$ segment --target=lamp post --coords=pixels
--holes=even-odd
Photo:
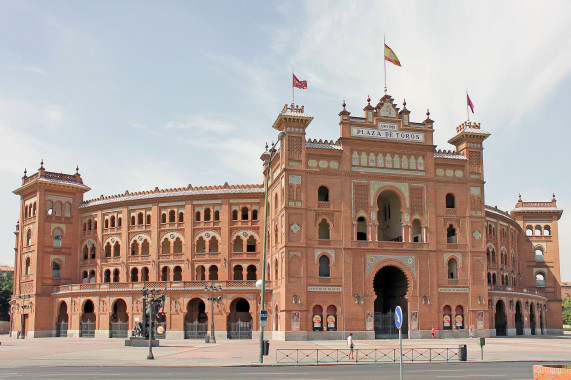
[[[262,255],[262,278],[260,291],[261,293],[261,299],[260,306],[263,311],[265,307],[265,292],[266,270],[266,261],[267,233],[268,211],[268,192],[270,176],[270,171],[271,163],[277,152],[276,145],[285,138],[286,132],[281,130],[278,136],[278,140],[272,144],[270,149],[268,152],[266,144],[266,151],[262,154],[261,158],[266,165],[265,170],[265,189],[264,212],[265,213],[264,220],[263,250]],[[260,320],[259,362],[263,364],[264,342],[264,328],[261,324],[261,317]]]
[[[214,303],[215,301],[220,302],[220,296],[216,297],[214,297],[214,292],[222,290],[222,286],[217,286],[213,283],[209,286],[205,286],[205,290],[210,290],[210,297],[208,297],[208,299],[211,303],[211,313],[210,317],[211,321],[211,335],[209,339],[209,343],[216,343],[214,325]]]
[[[24,310],[31,309],[32,306],[29,304],[25,304],[25,303],[28,299],[29,301],[30,295],[25,295],[21,296],[17,296],[17,298],[22,300],[22,303],[18,306],[20,306],[20,315],[21,323],[19,337],[21,339],[25,339],[25,319]]]
[[[153,314],[155,314],[155,309],[158,311],[162,307],[164,307],[166,296],[166,289],[162,291],[158,289],[142,289],[142,293],[143,303],[147,302],[147,310],[144,309],[144,314],[149,313],[148,327],[149,351],[147,358],[149,360],[153,360],[154,356],[152,352],[153,332]]]

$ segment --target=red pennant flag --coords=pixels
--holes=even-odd
[[[473,114],[474,112],[474,106],[470,98],[469,97],[468,93],[467,95],[467,104],[470,108],[472,112]]]
[[[307,89],[307,82],[306,80],[302,81],[298,80],[294,73],[293,75],[293,87],[295,87],[301,89]]]

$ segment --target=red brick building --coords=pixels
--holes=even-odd
[[[148,191],[84,200],[84,194],[90,190],[79,173],[67,175],[49,172],[42,166],[34,175],[23,177],[21,186],[15,192],[22,199],[17,235],[13,309],[15,331],[22,331],[28,336],[121,336],[142,318],[141,288],[167,288],[165,313],[159,321],[166,329],[166,338],[202,338],[207,323],[214,318],[218,338],[250,338],[259,332],[260,292],[255,285],[266,265],[266,309],[270,312],[267,333],[275,339],[338,339],[352,331],[358,340],[394,336],[393,310],[400,304],[406,317],[403,329],[408,338],[428,337],[433,326],[441,337],[467,336],[472,328],[476,336],[562,334],[561,299],[557,223],[562,213],[554,198],[549,202],[518,202],[510,214],[484,205],[483,143],[489,135],[477,123],[463,122],[449,142],[456,147],[454,151],[435,150],[433,122],[428,115],[423,122],[412,122],[405,102],[400,110],[390,96],[384,96],[375,107],[368,102],[361,117],[351,116],[344,106],[340,114],[340,138],[336,141],[306,140],[306,131],[313,118],[305,113],[303,107],[285,106],[272,127],[287,134],[270,164],[264,163],[264,174],[269,169],[267,260],[263,264],[264,185],[225,185]],[[219,299],[211,316],[205,285],[220,284]]]

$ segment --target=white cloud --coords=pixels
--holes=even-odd
[[[234,130],[235,126],[232,124],[221,120],[213,119],[208,119],[200,115],[192,115],[190,116],[182,116],[175,120],[167,122],[164,126],[165,129],[188,129],[197,130],[219,134],[225,134]]]

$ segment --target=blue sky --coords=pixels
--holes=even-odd
[[[0,264],[13,264],[13,230],[18,217],[18,198],[10,192],[19,186],[24,167],[34,173],[44,158],[47,170],[72,173],[78,164],[86,184],[93,188],[85,199],[131,191],[169,187],[231,183],[262,183],[259,157],[266,142],[276,137],[271,125],[285,103],[291,103],[291,71],[309,82],[309,90],[296,92],[296,102],[315,118],[308,130],[308,138],[338,139],[338,114],[344,99],[353,115],[360,115],[369,94],[375,103],[383,94],[383,32],[404,67],[387,64],[389,92],[400,105],[405,97],[413,121],[423,121],[428,107],[435,122],[435,141],[439,148],[452,149],[446,142],[466,117],[465,92],[468,87],[476,112],[471,118],[493,135],[485,143],[486,203],[511,211],[521,191],[524,201],[549,201],[554,191],[560,207],[566,210],[560,223],[562,278],[571,282],[571,238],[568,214],[571,210],[569,173],[571,129],[566,126],[567,110],[571,100],[571,3],[526,1],[428,1],[344,1],[224,1],[208,2],[190,1],[26,2],[5,0],[0,5],[0,174],[0,204],[7,216],[0,221]]]

